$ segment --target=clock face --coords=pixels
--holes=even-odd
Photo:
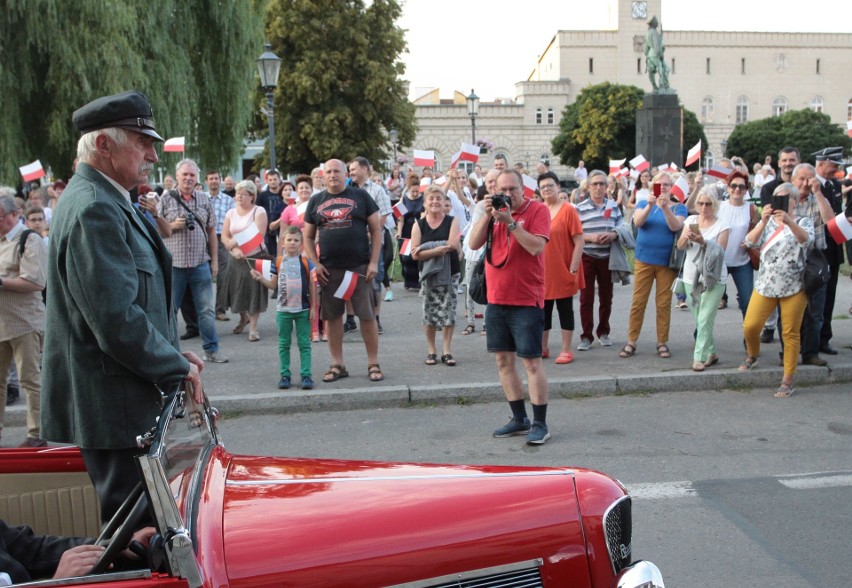
[[[633,1],[632,4],[632,17],[635,19],[643,19],[647,18],[647,3],[644,1]]]

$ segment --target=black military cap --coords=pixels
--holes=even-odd
[[[829,147],[811,154],[817,161],[828,161],[840,165],[844,163],[844,147]]]
[[[148,135],[159,141],[165,141],[155,130],[152,108],[146,96],[139,91],[128,91],[119,94],[98,98],[75,111],[72,118],[75,128],[83,134],[102,129],[117,127]]]

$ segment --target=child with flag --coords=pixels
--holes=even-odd
[[[284,227],[279,247],[284,254],[273,263],[269,260],[257,260],[251,272],[251,277],[270,289],[278,288],[277,316],[279,336],[280,379],[278,385],[278,389],[289,389],[291,385],[290,352],[292,333],[295,328],[300,355],[300,387],[304,390],[312,389],[314,385],[311,368],[311,322],[316,314],[317,294],[316,284],[311,275],[312,265],[302,253],[303,235],[296,225]]]

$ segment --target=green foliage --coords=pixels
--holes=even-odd
[[[357,155],[365,156],[374,163],[388,157],[387,131],[394,127],[398,132],[401,146],[412,144],[415,134],[414,105],[408,101],[406,89],[401,78],[405,68],[399,57],[406,48],[403,30],[395,25],[402,11],[396,0],[373,0],[368,8],[362,0],[270,0],[266,18],[267,37],[275,53],[282,58],[281,74],[275,95],[276,163],[285,172],[307,171],[329,158],[339,158],[346,161]],[[258,136],[266,136],[266,119],[255,119],[255,130]],[[263,95],[256,94],[258,104],[266,103]]]
[[[58,177],[70,177],[78,136],[70,120],[74,110],[95,98],[132,89],[143,91],[152,102],[157,128],[163,137],[187,136],[187,155],[197,158],[202,167],[228,168],[238,159],[252,105],[251,99],[255,77],[254,60],[261,50],[262,18],[256,1],[199,0],[190,4],[179,0],[149,0],[143,3],[112,0],[5,0],[0,18],[0,183],[20,183],[17,167],[38,158]]]
[[[727,154],[741,156],[747,163],[762,162],[766,155],[772,155],[775,160],[780,149],[786,146],[794,146],[799,149],[805,161],[814,162],[809,154],[829,146],[841,146],[848,150],[852,147],[852,140],[846,134],[843,128],[833,123],[828,115],[805,109],[788,112],[778,117],[771,117],[737,125],[728,139]]]
[[[574,165],[581,159],[585,161],[587,168],[607,170],[609,159],[631,158],[635,156],[636,112],[641,107],[644,91],[634,86],[605,83],[582,89],[574,103],[566,106],[561,120],[559,133],[552,141],[552,150],[564,165]],[[706,148],[707,140],[702,127],[694,113],[683,108],[684,161],[688,150],[700,140]]]

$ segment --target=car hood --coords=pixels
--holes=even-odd
[[[577,586],[588,585],[589,571],[572,470],[482,466],[433,465],[354,461],[231,456],[226,468],[222,462],[221,504],[222,548],[230,586],[276,586],[391,585],[537,559],[542,559],[542,577],[574,578]]]

